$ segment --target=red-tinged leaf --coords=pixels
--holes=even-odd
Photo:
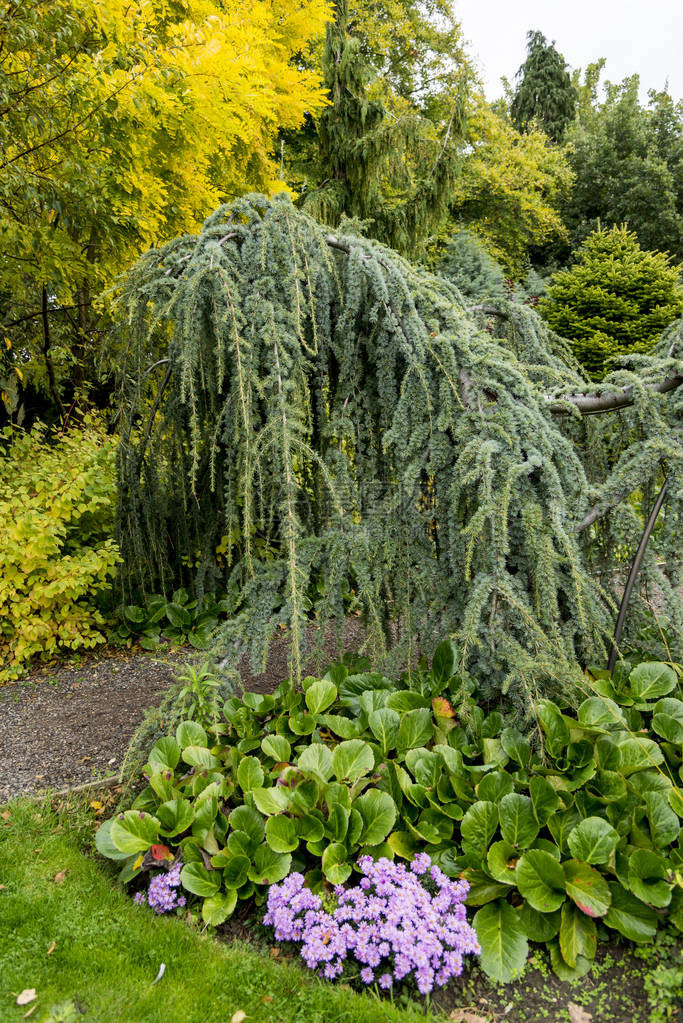
[[[576,904],[579,909],[584,913],[590,917],[597,917],[598,913],[595,912],[593,908],[585,904],[583,904],[577,901]]]
[[[170,849],[165,845],[152,845],[151,848],[152,857],[157,861],[161,861],[170,859],[174,859]]]
[[[448,700],[443,697],[437,697],[432,700],[433,709],[435,716],[445,718],[451,718],[455,717],[455,712]]]

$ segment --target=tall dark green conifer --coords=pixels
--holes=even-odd
[[[511,106],[512,121],[522,132],[530,122],[535,121],[553,141],[559,143],[563,141],[567,129],[574,117],[578,97],[576,89],[572,83],[564,58],[555,48],[554,43],[549,43],[540,31],[530,31],[527,35],[527,59],[518,72],[518,82]]]
[[[331,103],[318,120],[318,145],[309,148],[302,198],[303,209],[334,227],[345,217],[364,222],[365,233],[413,257],[421,252],[430,236],[436,234],[447,213],[460,156],[469,73],[458,51],[448,58],[438,49],[453,37],[454,28],[442,33],[433,28],[435,52],[431,57],[440,68],[438,97],[425,91],[405,73],[399,82],[382,38],[374,38],[360,4],[337,0],[334,21],[328,26],[322,64]],[[399,5],[406,22],[418,16],[415,0],[404,0]],[[425,35],[425,15],[416,27]]]

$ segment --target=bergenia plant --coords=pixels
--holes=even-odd
[[[299,944],[301,956],[307,966],[328,979],[357,976],[367,985],[377,982],[382,989],[389,989],[401,982],[412,980],[423,995],[462,974],[464,955],[480,953],[475,930],[467,923],[464,903],[470,886],[464,881],[451,881],[426,854],[417,854],[408,867],[381,857],[376,863],[370,856],[362,856],[357,864],[362,876],[358,885],[350,887],[337,886],[331,898],[322,897],[305,887],[304,876],[293,872],[284,881],[269,888],[264,924],[274,927],[275,940]]]

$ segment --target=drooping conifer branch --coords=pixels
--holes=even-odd
[[[544,689],[560,689],[587,659],[606,658],[621,564],[639,541],[639,517],[622,495],[661,485],[662,465],[670,481],[661,548],[673,550],[683,494],[679,435],[683,388],[661,397],[656,382],[683,373],[670,351],[671,337],[629,372],[620,371],[602,386],[605,394],[625,395],[616,432],[609,416],[556,415],[552,405],[587,388],[565,345],[526,307],[501,302],[494,328],[486,310],[466,311],[457,289],[386,248],[359,237],[330,234],[284,199],[250,196],[212,214],[197,237],[184,237],[146,255],[125,282],[120,301],[132,335],[122,405],[119,536],[125,561],[123,588],[227,587],[234,614],[222,637],[225,651],[238,639],[260,662],[280,625],[291,630],[293,671],[298,669],[309,623],[337,622],[357,609],[377,643],[398,637],[397,657],[418,640],[425,650],[449,632],[460,639],[463,666],[522,704]],[[681,622],[674,597],[678,567],[662,572],[648,554],[639,579],[661,590],[668,622]],[[146,367],[168,358],[164,387]],[[577,529],[595,505],[601,510],[587,528]]]

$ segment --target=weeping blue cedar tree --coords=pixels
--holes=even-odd
[[[456,288],[374,241],[332,233],[292,206],[286,197],[249,196],[216,210],[198,236],[185,236],[145,255],[124,282],[118,305],[130,339],[121,393],[119,541],[125,564],[121,580],[124,600],[134,591],[229,586],[233,615],[220,640],[225,656],[249,650],[255,667],[263,663],[271,640],[282,624],[289,630],[292,672],[300,673],[309,622],[341,624],[349,611],[362,611],[369,638],[381,649],[391,635],[395,658],[428,649],[446,634],[457,638],[461,672],[474,671],[491,697],[508,694],[510,704],[528,710],[540,693],[570,693],[581,663],[606,656],[619,571],[638,538],[641,522],[627,495],[657,486],[665,467],[671,482],[659,551],[647,557],[641,579],[663,593],[663,617],[681,632],[680,606],[674,598],[680,579],[674,558],[662,571],[657,558],[676,549],[682,492],[679,430],[683,396],[679,333],[672,333],[632,371],[619,370],[593,395],[566,347],[530,308],[501,300],[467,310]],[[618,430],[609,416],[587,415],[603,407],[620,407]],[[631,617],[635,627],[644,604],[637,600]]]

